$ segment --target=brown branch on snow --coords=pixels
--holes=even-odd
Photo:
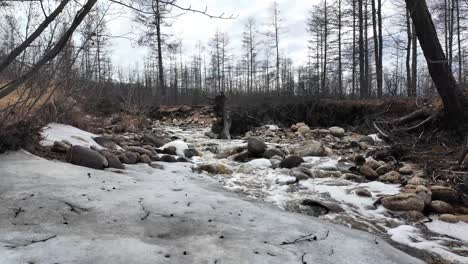
[[[78,214],[82,214],[80,213],[85,212],[89,211],[89,209],[81,207],[66,201],[61,201],[64,203],[69,207],[70,207],[70,211],[74,212]]]
[[[298,238],[292,241],[285,241],[280,244],[281,245],[288,245],[295,244],[297,243],[306,241],[309,242],[315,241],[322,240],[326,239],[329,235],[329,230],[327,230],[324,237],[320,238],[319,238],[315,235],[313,233],[311,234],[305,235]]]

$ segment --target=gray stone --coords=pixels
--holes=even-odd
[[[119,159],[118,157],[111,153],[107,152],[103,152],[102,154],[104,155],[108,162],[108,167],[110,168],[121,169],[125,169],[125,167]]]
[[[72,147],[64,143],[59,141],[55,141],[52,148],[52,151],[60,153],[67,153],[71,148]]]
[[[391,171],[383,175],[379,176],[378,180],[384,182],[394,183],[398,182],[401,178],[401,174],[395,171]]]
[[[364,166],[359,167],[359,173],[365,177],[367,179],[373,181],[373,180],[377,180],[378,176],[377,172],[375,171],[370,167],[366,165],[362,165]]]
[[[190,148],[189,149],[185,149],[184,152],[184,156],[187,158],[191,158],[195,156],[200,156],[200,154],[196,149]]]
[[[164,155],[162,156],[160,161],[163,162],[172,163],[177,162],[177,158],[173,157],[175,156],[169,155]]]
[[[119,159],[122,163],[127,164],[136,164],[138,162],[139,156],[138,154],[132,152],[128,152],[128,151],[124,153],[120,155],[119,154]]]
[[[141,155],[139,160],[141,163],[145,163],[150,164],[152,160],[151,160],[150,156],[146,155],[148,154],[144,154],[142,155]]]
[[[460,219],[456,216],[452,214],[442,214],[441,216],[440,214],[439,220],[450,223],[456,223],[460,221]]]
[[[267,145],[262,141],[256,138],[249,138],[248,141],[247,147],[249,152],[256,156],[261,155],[266,151],[267,147]]]
[[[96,169],[102,170],[108,166],[108,162],[106,158],[98,152],[94,150],[80,146],[75,145],[68,151],[66,159],[69,163],[80,166]]]
[[[298,155],[302,157],[313,156],[319,156],[317,157],[325,156],[326,154],[325,150],[322,144],[317,142],[305,146],[301,151],[299,151]]]
[[[431,187],[432,195],[432,200],[439,200],[447,202],[451,204],[456,204],[460,203],[460,196],[457,191],[456,191],[449,187],[441,186],[433,186]]]
[[[279,156],[284,158],[285,157],[285,153],[279,149],[275,148],[271,148],[266,150],[263,155],[263,158],[270,159],[274,157],[275,156]]]
[[[132,152],[139,153],[140,155],[144,155],[144,154],[148,156],[149,157],[153,155],[151,151],[141,147],[137,146],[127,146],[129,147],[125,147],[125,150]]]
[[[451,214],[455,211],[453,206],[446,202],[437,200],[433,200],[430,204],[430,207],[431,211],[437,214]]]
[[[359,188],[355,190],[355,194],[359,196],[366,197],[372,197],[372,195],[370,191],[364,188]]]
[[[299,156],[292,155],[287,157],[281,161],[280,166],[282,168],[287,168],[291,169],[292,168],[297,167],[304,162],[304,160],[303,158]]]
[[[237,154],[233,156],[233,160],[237,162],[245,162],[252,156],[248,151],[244,151],[244,152]]]
[[[158,136],[152,133],[145,133],[143,136],[143,140],[148,143],[158,148],[169,142],[170,140]]]

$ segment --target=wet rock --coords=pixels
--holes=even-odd
[[[177,160],[177,162],[190,163],[190,160],[185,157],[178,157]]]
[[[165,148],[161,151],[165,154],[170,155],[177,155],[177,148],[174,146],[170,146]]]
[[[338,171],[317,170],[311,170],[311,177],[314,178],[340,178],[342,175],[342,173]]]
[[[442,214],[441,216],[440,214],[439,220],[450,223],[456,223],[460,221],[460,219],[456,216],[452,214]]]
[[[161,158],[161,160],[162,162],[173,163],[177,162],[177,158],[171,155],[163,155]]]
[[[383,175],[393,170],[394,170],[394,166],[393,163],[388,163],[386,164],[381,166],[376,169],[377,174],[379,175]]]
[[[468,214],[464,214],[466,215],[458,215],[457,218],[461,221],[468,223]]]
[[[361,175],[362,175],[367,179],[373,181],[373,180],[377,180],[378,176],[377,172],[375,171],[370,167],[366,165],[364,165],[360,167],[359,168],[358,170]]]
[[[146,154],[144,154],[140,156],[139,161],[139,162],[144,163],[150,164],[152,161],[150,157]]]
[[[92,139],[101,146],[109,149],[116,150],[117,150],[118,146],[117,145],[112,139],[104,137],[96,137]]]
[[[233,156],[233,160],[237,162],[245,162],[253,156],[247,151],[244,151],[244,152],[237,154]]]
[[[345,134],[345,130],[343,128],[339,127],[338,127],[334,126],[336,127],[331,127],[327,130],[331,133],[330,134],[336,137],[342,138]]]
[[[425,205],[423,199],[419,196],[413,193],[402,193],[394,195],[384,197],[381,201],[383,206],[389,210],[398,211],[414,211],[423,212]]]
[[[398,215],[402,218],[408,222],[415,223],[419,222],[425,219],[426,217],[421,212],[417,211],[405,211],[407,212],[402,212]]]
[[[363,176],[351,173],[345,173],[342,175],[342,179],[348,180],[351,181],[360,183],[364,182],[368,182],[367,181]]]
[[[304,159],[302,157],[294,155],[290,155],[281,161],[280,166],[282,168],[287,168],[291,169],[292,168],[297,167],[304,162]]]
[[[80,146],[74,145],[67,153],[66,160],[70,163],[76,165],[101,170],[108,167],[108,162],[106,158],[98,152],[94,150]]]
[[[204,171],[209,173],[212,174],[220,174],[229,175],[233,173],[233,171],[225,165],[223,164],[200,164],[195,167],[194,166],[194,170],[200,172]]]
[[[185,157],[190,159],[191,158],[195,156],[200,156],[200,154],[196,149],[190,148],[185,150],[184,151],[184,155]]]
[[[316,142],[306,146],[300,151],[299,151],[298,155],[302,157],[306,157],[311,156],[321,157],[326,155],[325,150],[322,144],[318,142]]]
[[[270,159],[274,157],[275,156],[284,157],[285,155],[285,153],[279,149],[275,148],[271,148],[266,150],[263,155],[263,158]]]
[[[108,162],[108,167],[110,168],[121,169],[125,169],[125,167],[116,155],[113,154],[108,152],[103,152],[102,154],[104,155]]]
[[[257,156],[262,155],[266,150],[267,149],[267,145],[262,141],[256,138],[249,138],[248,141],[247,147],[249,152]]]
[[[431,187],[432,195],[432,200],[437,200],[444,201],[451,204],[456,204],[460,203],[460,196],[456,191],[449,187],[441,186],[433,186]]]
[[[359,188],[355,190],[355,194],[359,196],[366,197],[372,197],[372,195],[370,191],[365,188]]]
[[[453,206],[446,202],[437,200],[433,200],[430,204],[430,207],[431,211],[437,214],[450,214],[454,212],[455,211],[453,207]]]
[[[330,213],[337,213],[345,211],[340,207],[341,206],[335,204],[312,200],[313,199],[305,199],[301,201],[301,205],[306,206],[315,212],[317,213],[312,215],[317,216],[319,216],[324,215]]]
[[[125,147],[125,150],[132,152],[137,153],[141,155],[147,155],[148,157],[152,156],[152,152],[151,151],[146,149],[142,147],[136,146],[127,146],[129,147]]]
[[[159,137],[156,135],[152,133],[144,133],[143,138],[144,141],[152,145],[157,148],[158,148],[169,142],[170,142],[170,140],[165,138]]]
[[[387,173],[378,177],[379,181],[391,183],[395,183],[399,181],[401,178],[401,174],[395,171],[391,171]]]
[[[135,153],[131,152],[125,152],[118,157],[121,162],[125,164],[136,164],[138,161],[139,157],[140,156]]]
[[[365,164],[372,168],[373,170],[377,170],[379,167],[383,165],[381,162],[377,161],[371,157],[366,159]]]
[[[364,156],[360,155],[358,155],[354,158],[354,162],[357,166],[361,166],[365,164],[366,162],[366,158],[365,160]],[[368,165],[366,166],[369,166],[371,168],[373,167]]]
[[[60,141],[55,141],[52,148],[52,151],[59,153],[67,153],[71,148],[72,147]]]

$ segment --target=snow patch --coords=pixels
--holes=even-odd
[[[261,159],[255,159],[250,161],[245,164],[247,164],[253,167],[258,168],[268,168],[272,166],[271,161],[267,159],[263,158],[259,158]]]
[[[450,236],[466,242],[468,242],[468,223],[463,222],[453,223],[449,223],[441,221],[437,219],[438,220],[433,220],[432,222],[426,223],[426,225],[431,231],[442,234]]]
[[[55,141],[60,141],[65,140],[69,142],[73,145],[79,145],[85,147],[89,147],[93,146],[99,149],[103,149],[104,148],[94,141],[93,138],[99,136],[83,130],[82,130],[72,126],[58,123],[50,123],[41,131],[41,135],[44,139],[39,143],[43,146],[53,146]]]
[[[160,149],[164,149],[170,147],[175,147],[176,149],[176,153],[178,156],[185,157],[184,152],[185,150],[189,148],[188,144],[181,140],[177,140],[170,142],[162,146]]]

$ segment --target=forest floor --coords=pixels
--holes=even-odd
[[[399,137],[406,142],[395,147],[381,140],[371,129],[343,125],[343,133],[327,127],[310,127],[304,124],[264,123],[231,140],[216,139],[209,129],[217,120],[210,107],[173,106],[160,108],[158,120],[122,114],[106,117],[83,115],[75,125],[90,132],[65,125],[51,123],[43,129],[41,144],[26,148],[30,153],[23,150],[1,155],[0,224],[0,254],[6,263],[28,262],[35,263],[264,263],[418,263],[410,255],[429,263],[466,263],[468,259],[468,210],[464,194],[450,188],[449,174],[466,173],[466,167],[454,170],[459,146],[450,145],[448,140],[433,133],[432,144],[411,141],[409,135]],[[67,164],[63,149],[57,149],[57,142],[94,148],[98,152],[115,155],[126,164],[124,169],[108,168],[102,171]],[[302,164],[289,168],[281,166],[282,157],[240,157],[249,150],[247,138],[256,138],[266,143],[267,148],[292,155],[319,149],[319,154],[304,156]],[[420,212],[391,210],[382,205],[384,197],[409,194],[425,198],[425,209]],[[391,165],[391,176],[369,179],[357,164],[358,157],[365,157],[364,163],[374,167]],[[428,194],[437,200],[449,200],[455,196],[457,201],[442,213],[434,213]],[[104,144],[95,138],[109,138],[113,145]],[[134,153],[139,158],[134,162],[128,160],[128,153]],[[445,193],[436,198],[434,194],[442,189]]]

